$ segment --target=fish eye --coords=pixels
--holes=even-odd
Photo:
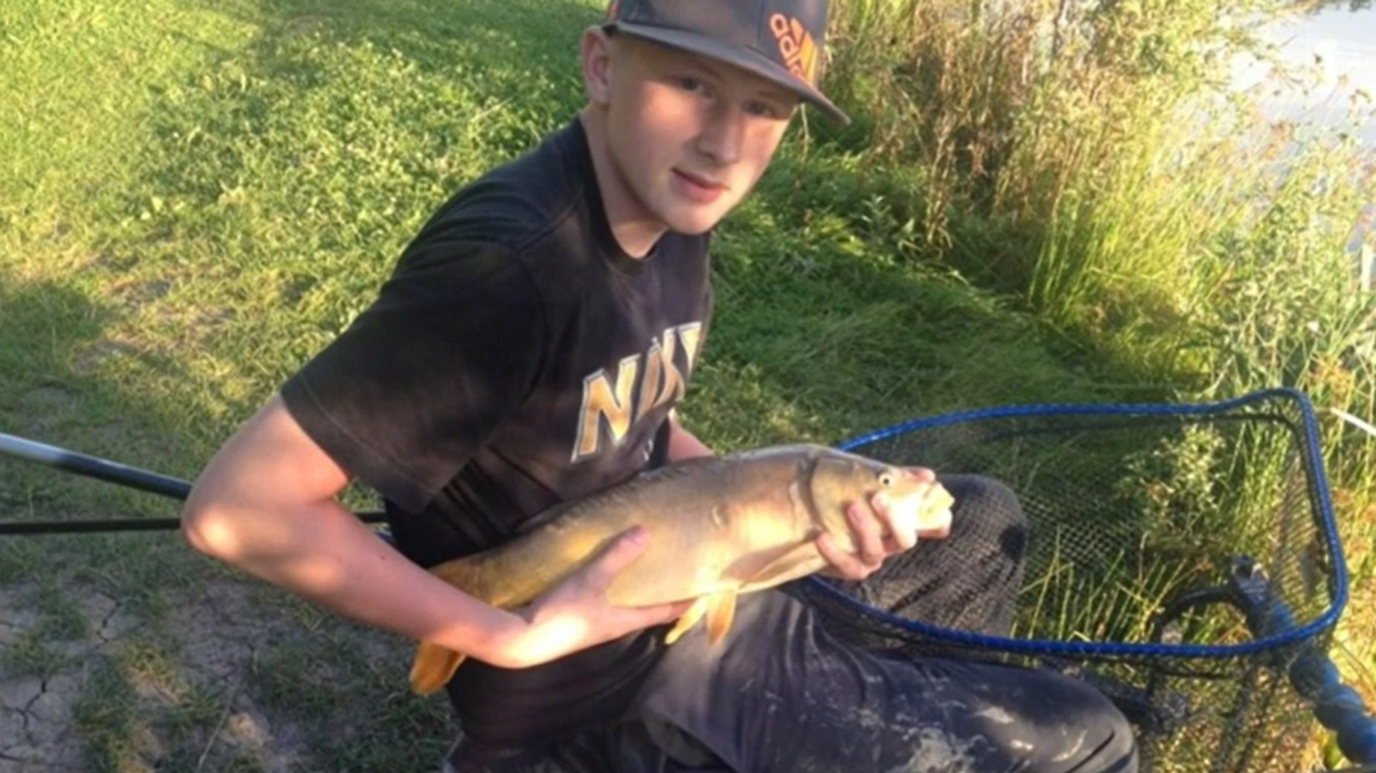
[[[892,473],[888,472],[883,472],[879,474],[878,481],[882,487],[891,487],[894,481]]]

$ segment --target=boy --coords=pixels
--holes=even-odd
[[[697,629],[666,650],[662,632],[688,604],[618,610],[603,597],[610,579],[645,547],[643,534],[627,533],[587,569],[522,610],[495,610],[429,576],[421,567],[500,544],[528,518],[561,500],[587,495],[654,465],[711,453],[673,414],[709,330],[712,301],[707,253],[710,230],[753,188],[802,101],[845,119],[816,87],[827,0],[620,0],[582,39],[581,58],[588,103],[578,117],[524,157],[490,172],[445,203],[409,245],[376,301],[343,335],[303,367],[211,461],[187,502],[183,530],[194,547],[354,619],[471,655],[448,687],[464,735],[443,764],[448,771],[683,771],[920,770],[1131,771],[1136,755],[1126,723],[1102,698],[1075,683],[1029,672],[937,660],[910,663],[831,638],[809,607],[782,591],[745,597],[728,638],[710,649]],[[942,478],[958,501],[951,550],[924,540],[932,571],[928,591],[891,607],[988,631],[1004,628],[1019,578],[1024,526],[1012,497],[989,480]],[[853,503],[849,513],[860,549],[852,556],[819,539],[834,576],[858,582],[927,535],[879,501]],[[352,476],[383,494],[397,550],[380,541],[334,500]],[[962,595],[940,579],[973,563],[982,592]]]

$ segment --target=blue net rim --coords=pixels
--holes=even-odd
[[[897,616],[858,601],[832,583],[812,575],[804,582],[859,615],[938,641],[1014,653],[1044,656],[1234,658],[1304,643],[1335,627],[1348,600],[1347,568],[1332,507],[1327,478],[1322,459],[1315,413],[1310,399],[1300,390],[1284,387],[1261,390],[1228,400],[1190,404],[1050,404],[1006,406],[950,413],[909,421],[847,440],[836,446],[843,450],[857,450],[866,445],[917,430],[976,420],[1059,415],[1105,415],[1204,416],[1224,413],[1258,403],[1279,400],[1293,402],[1301,416],[1303,435],[1303,460],[1315,490],[1316,518],[1332,562],[1332,602],[1323,614],[1309,623],[1244,643],[1224,645],[1190,645],[1155,643],[1083,642],[996,637],[927,624]]]

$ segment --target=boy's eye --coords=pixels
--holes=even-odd
[[[746,104],[746,111],[750,114],[758,117],[771,118],[777,118],[781,117],[781,110],[773,104],[760,101],[754,101]]]
[[[678,87],[685,91],[693,92],[701,90],[703,86],[702,81],[697,78],[690,76],[681,76],[676,79]]]
[[[790,119],[797,106],[770,99],[753,100],[746,105],[746,111],[753,116],[781,121]]]

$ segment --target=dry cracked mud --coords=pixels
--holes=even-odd
[[[120,592],[97,571],[68,558],[35,577],[0,585],[0,773],[139,773],[232,771],[236,773],[379,769],[378,760],[392,759],[385,748],[370,758],[366,738],[392,732],[377,707],[392,706],[399,724],[436,736],[404,769],[431,769],[446,729],[441,711],[406,694],[404,682],[411,646],[405,642],[346,624],[252,581],[211,571],[150,594]]]

